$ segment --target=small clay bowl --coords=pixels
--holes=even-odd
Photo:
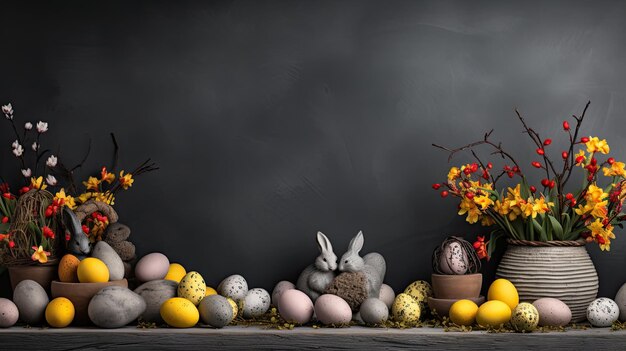
[[[73,283],[54,281],[52,282],[51,287],[52,298],[60,297],[64,297],[70,300],[74,306],[75,310],[75,316],[72,325],[90,325],[92,324],[88,316],[88,306],[91,299],[94,295],[104,288],[110,286],[121,286],[127,288],[128,286],[128,282],[125,278],[121,280],[112,281],[101,283]]]
[[[439,317],[439,318],[448,317],[451,306],[457,301],[462,299],[440,299],[432,297],[428,297],[428,305],[431,311]],[[484,295],[477,298],[472,298],[466,299],[472,301],[479,306],[485,301]]]
[[[464,299],[479,298],[482,285],[482,274],[478,273],[477,274],[457,275],[448,275],[432,274],[431,280],[434,296],[439,299]]]

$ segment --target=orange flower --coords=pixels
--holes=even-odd
[[[109,184],[110,184],[114,181],[115,177],[115,174],[111,173],[108,172],[106,168],[107,167],[102,167],[101,172],[101,181],[105,181]]]

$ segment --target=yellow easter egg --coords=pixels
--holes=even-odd
[[[410,284],[404,291],[404,293],[409,295],[415,299],[420,305],[421,310],[425,309],[429,306],[427,305],[428,297],[433,297],[433,291],[431,285],[427,282],[422,280],[418,280]]]
[[[212,295],[216,295],[217,293],[217,292],[214,288],[207,286],[206,288],[205,297],[208,296]]]
[[[200,274],[195,271],[191,271],[184,276],[181,280],[178,286],[178,296],[187,299],[197,306],[200,302],[205,296],[206,292],[206,284],[204,280]]]
[[[48,324],[53,327],[58,328],[62,328],[66,327],[71,324],[74,318],[75,314],[75,310],[74,306],[70,300],[64,297],[58,297],[49,302],[45,310],[45,317]]]
[[[169,266],[168,272],[164,278],[166,280],[171,280],[177,282],[178,284],[187,273],[184,267],[181,265],[177,263],[171,263]]]
[[[77,273],[78,279],[80,283],[100,283],[109,281],[109,271],[105,263],[99,259],[91,257],[82,260],[79,264],[77,269]]]
[[[160,306],[160,314],[164,321],[170,326],[178,328],[189,328],[195,326],[199,320],[199,311],[193,303],[187,299],[179,297],[175,297],[167,300]]]
[[[408,326],[416,324],[420,320],[421,310],[419,302],[409,295],[405,293],[400,293],[402,294],[397,295],[392,306],[392,315],[395,321],[403,323]]]
[[[512,312],[512,316],[510,321],[512,326],[516,331],[523,332],[529,332],[533,330],[537,327],[539,320],[539,315],[538,311],[535,306],[531,304],[526,302],[522,302],[516,306],[516,307]]]
[[[493,282],[489,288],[488,293],[488,300],[498,300],[503,302],[507,304],[512,311],[515,307],[519,304],[519,297],[518,292],[514,285],[509,281],[505,279],[498,279]]]
[[[79,282],[77,272],[80,261],[76,256],[69,254],[65,254],[61,259],[59,263],[58,272],[59,280],[62,282],[68,282],[75,283]]]
[[[470,300],[463,299],[455,302],[450,308],[449,312],[449,316],[452,322],[458,325],[465,326],[469,326],[473,325],[479,308],[476,303]]]
[[[238,313],[239,309],[239,308],[236,302],[231,298],[227,298],[227,299],[231,306],[233,311],[233,316],[236,317]]]
[[[501,301],[497,300],[490,300],[481,305],[478,309],[476,316],[476,321],[479,325],[483,327],[487,327],[498,328],[503,324],[508,322],[511,318],[511,310],[509,306],[505,303]]]

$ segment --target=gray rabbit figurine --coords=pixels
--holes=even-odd
[[[335,277],[335,271],[337,268],[337,257],[334,252],[329,239],[323,233],[317,232],[317,240],[321,254],[316,259],[314,264],[307,266],[299,276],[296,286],[298,290],[302,291],[310,297],[313,302],[322,294],[331,283]]]
[[[368,297],[378,297],[382,283],[383,283],[386,271],[386,263],[384,258],[381,254],[374,252],[361,257],[359,255],[364,243],[364,238],[361,230],[350,242],[348,250],[341,258],[339,265],[339,272],[363,272],[367,278],[368,284]]]

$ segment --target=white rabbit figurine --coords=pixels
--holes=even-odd
[[[339,272],[363,272],[367,278],[368,284],[368,296],[378,298],[380,290],[386,271],[386,263],[384,258],[381,254],[374,252],[361,257],[359,255],[364,243],[364,238],[361,230],[349,243],[348,251],[342,255],[339,265]]]
[[[307,266],[300,275],[296,285],[297,289],[307,294],[313,302],[326,290],[335,277],[335,271],[337,268],[337,257],[334,252],[329,239],[323,233],[317,232],[317,240],[321,254],[316,259],[314,264]]]

